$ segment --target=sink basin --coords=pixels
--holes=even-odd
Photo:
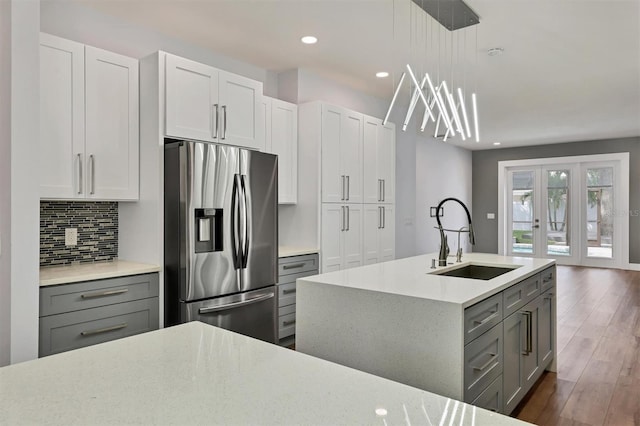
[[[431,274],[438,275],[472,279],[489,280],[516,269],[519,266],[511,267],[500,267],[481,265],[470,264],[465,266],[440,272],[434,272]]]

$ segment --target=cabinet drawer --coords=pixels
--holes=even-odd
[[[543,293],[556,285],[556,266],[551,267],[546,269],[540,273],[541,287],[541,293]]]
[[[540,294],[540,275],[537,274],[524,280],[519,283],[512,286],[503,291],[503,298],[504,316],[505,318],[515,312]]]
[[[317,253],[312,255],[296,256],[281,258],[279,260],[279,275],[282,276],[310,271],[318,271],[319,267],[318,262],[318,257]]]
[[[502,310],[502,293],[499,293],[466,309],[464,313],[464,326],[465,332],[464,343],[467,344],[497,324],[501,322],[503,317]]]
[[[288,337],[295,334],[295,329],[296,317],[295,312],[290,314],[281,316],[278,319],[278,338],[281,339]]]
[[[471,404],[480,408],[486,409],[494,412],[501,413],[503,412],[502,405],[502,375],[501,375],[491,383]]]
[[[41,317],[120,303],[153,297],[158,297],[158,274],[154,273],[114,278],[110,279],[98,280],[44,287],[40,288],[40,313]]]
[[[158,329],[158,319],[159,299],[155,297],[146,299],[55,315],[40,318],[39,345],[39,356],[45,356],[112,340],[153,330]]]
[[[294,313],[296,312],[296,305],[294,304],[292,304],[287,306],[278,308],[278,317]]]
[[[296,284],[294,281],[293,283],[281,284],[277,286],[278,290],[278,307],[282,307],[297,303],[296,302]]]
[[[464,351],[464,380],[465,386],[464,401],[474,401],[486,387],[502,373],[503,367],[502,357],[503,347],[503,327],[501,321],[499,324],[466,346]]]

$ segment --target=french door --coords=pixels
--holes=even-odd
[[[515,165],[504,168],[504,201],[503,210],[501,252],[513,256],[526,256],[556,259],[559,264],[611,267],[623,267],[628,261],[628,187],[622,177],[624,168],[619,161],[587,161],[563,163],[556,161],[545,164]]]

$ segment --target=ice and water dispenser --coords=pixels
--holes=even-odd
[[[195,239],[195,252],[200,253],[223,251],[223,209],[195,209],[195,230],[196,234]]]

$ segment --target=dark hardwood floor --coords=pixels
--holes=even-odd
[[[591,268],[557,266],[558,373],[546,373],[538,384],[516,409],[513,415],[520,419],[541,425],[631,425],[640,426],[640,272]]]

